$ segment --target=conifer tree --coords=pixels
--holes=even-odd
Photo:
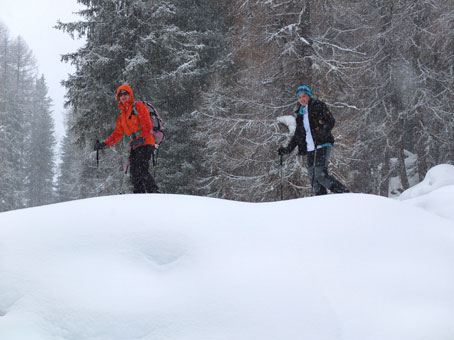
[[[237,0],[232,8],[235,28],[231,32],[232,50],[234,69],[223,78],[218,76],[213,82],[212,88],[206,92],[205,99],[199,111],[203,120],[208,142],[204,151],[208,173],[201,182],[205,190],[218,197],[251,201],[266,201],[280,199],[280,182],[278,148],[280,144],[289,142],[289,129],[279,126],[277,118],[281,116],[293,116],[296,106],[296,88],[304,83],[312,88],[315,96],[320,97],[331,105],[338,118],[345,112],[350,114],[345,94],[353,86],[349,80],[354,76],[355,63],[364,58],[353,41],[349,40],[349,33],[355,24],[354,15],[349,15],[344,6],[335,1],[245,1]],[[298,157],[288,157],[286,161],[285,188],[287,198],[298,197],[311,191],[305,171],[304,160]],[[348,85],[338,89],[339,78]],[[342,127],[342,119],[338,119],[338,127]],[[341,20],[350,19],[347,24]]]
[[[0,81],[2,88],[0,95],[0,196],[0,211],[4,211],[52,202],[53,190],[53,151],[54,137],[53,125],[44,77],[37,79],[36,73],[37,69],[33,54],[21,36],[12,40],[5,25],[0,25]]]
[[[402,191],[410,186],[409,175],[405,161],[409,151],[417,156],[419,180],[423,178],[429,166],[449,161],[452,157],[448,147],[440,155],[438,147],[450,144],[434,142],[434,137],[441,140],[446,140],[450,124],[445,124],[453,120],[448,113],[453,91],[448,89],[450,80],[448,64],[449,53],[443,52],[447,35],[452,34],[446,31],[449,9],[444,7],[441,1],[373,1],[362,7],[361,16],[371,27],[364,35],[363,51],[370,57],[367,67],[356,86],[355,97],[362,108],[355,117],[350,132],[356,142],[352,154],[354,160],[350,166],[358,171],[362,175],[356,177],[361,191],[387,196],[389,192],[390,180],[393,176],[400,181]]]
[[[51,113],[51,99],[47,96],[48,89],[43,75],[41,78],[36,81],[31,103],[34,106],[30,113],[30,135],[27,142],[26,172],[27,174],[27,194],[28,206],[34,206],[48,204],[55,201],[53,186],[53,179],[55,171],[55,148],[56,140],[54,134],[54,122]]]
[[[80,154],[80,150],[73,141],[73,139],[67,135],[65,135],[62,141],[61,148],[61,159],[58,170],[58,175],[56,187],[56,201],[61,202],[79,199],[81,197],[80,180],[80,166],[82,163],[79,156]]]
[[[3,69],[0,73],[5,80],[1,82],[4,84],[4,91],[2,91],[1,125],[2,153],[2,178],[1,176],[2,199],[3,203],[1,208],[3,211],[25,207],[27,203],[25,182],[26,174],[26,145],[30,123],[28,118],[31,109],[30,98],[32,91],[36,65],[32,53],[23,39],[19,37],[13,40],[4,35],[2,50],[3,52],[1,65]]]
[[[116,0],[81,1],[87,8],[81,12],[83,21],[58,26],[71,34],[83,34],[88,39],[85,47],[63,58],[76,64],[76,71],[66,82],[68,97],[74,116],[68,136],[81,147],[79,193],[83,197],[116,192],[125,168],[127,146],[121,145],[100,152],[101,161],[98,169],[91,150],[95,140],[105,138],[112,131],[117,114],[114,92],[119,83],[129,83],[135,91],[136,99],[150,100],[162,114],[167,138],[160,148],[156,177],[163,192],[199,194],[232,199],[259,201],[279,199],[279,160],[276,151],[280,144],[287,143],[291,133],[276,118],[293,116],[296,102],[295,89],[302,84],[310,85],[313,93],[329,105],[337,121],[333,131],[336,139],[331,159],[331,173],[342,177],[353,191],[388,195],[391,181],[398,178],[404,189],[413,183],[415,176],[408,172],[407,156],[415,154],[420,181],[431,166],[444,162],[454,162],[453,125],[453,63],[453,9],[443,0],[390,1],[336,0],[268,0],[193,1],[189,0],[135,0],[127,2]],[[301,197],[311,192],[306,173],[305,158],[288,156],[284,161],[285,198]]]
[[[93,181],[95,171],[90,153],[96,139],[105,139],[112,130],[118,113],[114,97],[115,90],[121,83],[128,83],[133,89],[137,100],[148,100],[157,107],[164,119],[167,140],[160,152],[160,170],[166,175],[161,182],[162,190],[168,192],[190,192],[194,164],[198,164],[199,154],[191,146],[191,127],[186,125],[191,119],[192,112],[204,80],[217,69],[219,62],[218,54],[224,50],[218,30],[212,27],[211,22],[221,11],[213,10],[224,7],[223,3],[204,1],[165,1],[137,0],[131,1],[100,0],[96,1],[79,1],[87,8],[79,13],[83,16],[83,21],[72,23],[59,23],[58,28],[73,34],[86,36],[86,45],[74,53],[65,55],[62,59],[73,62],[77,70],[66,82],[68,103],[74,111],[75,119],[70,128],[80,146],[84,148],[85,160],[82,169],[84,191],[86,196],[95,195]],[[128,146],[120,145],[115,148],[118,152],[102,152],[103,160],[97,175],[101,193],[115,193],[123,173],[124,161]],[[111,177],[112,169],[118,170]],[[224,28],[220,19],[220,30]]]

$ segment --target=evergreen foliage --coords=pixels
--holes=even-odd
[[[124,144],[115,148],[118,152],[103,151],[101,168],[96,176],[101,188],[93,184],[91,178],[95,177],[91,150],[96,139],[105,139],[113,130],[118,113],[115,100],[115,89],[125,82],[132,87],[136,100],[146,100],[152,102],[160,112],[164,120],[167,140],[160,151],[160,172],[166,176],[156,180],[164,192],[186,193],[194,191],[193,171],[201,156],[192,146],[192,137],[187,125],[190,121],[202,86],[210,75],[222,68],[220,57],[225,49],[220,38],[225,27],[220,19],[218,29],[211,26],[212,20],[226,4],[209,1],[155,1],[145,0],[123,1],[101,0],[97,1],[78,1],[87,7],[80,13],[84,20],[74,23],[59,23],[58,27],[72,35],[78,34],[86,37],[86,45],[75,53],[67,54],[62,59],[76,65],[76,71],[66,82],[68,103],[71,107],[75,118],[69,127],[86,156],[82,166],[82,185],[86,196],[97,194],[116,193],[123,174],[124,160],[128,151]],[[199,15],[207,9],[211,14],[207,16]],[[119,170],[112,175],[112,168]],[[93,188],[98,188],[98,193],[94,192]]]
[[[390,196],[390,180],[395,177],[404,191],[410,184],[410,176],[406,162],[408,155],[416,155],[419,180],[423,179],[428,168],[440,163],[452,163],[454,159],[452,150],[453,120],[453,63],[452,51],[454,9],[443,1],[334,1],[329,0],[319,1],[253,1],[237,0],[233,8],[235,20],[232,35],[235,72],[227,77],[215,79],[204,96],[205,100],[200,108],[201,119],[205,119],[204,131],[209,131],[205,150],[207,175],[201,182],[207,194],[218,197],[255,201],[278,199],[279,193],[278,159],[276,151],[279,144],[288,142],[289,134],[285,127],[276,133],[276,116],[293,115],[296,87],[305,83],[311,87],[315,95],[325,101],[331,108],[337,121],[335,130],[336,142],[334,147],[332,172],[347,182],[353,191]],[[292,157],[285,159],[285,198],[293,198],[309,194],[304,158]]]
[[[28,206],[35,206],[53,203],[55,201],[54,190],[55,156],[55,149],[56,141],[54,133],[54,122],[50,112],[51,101],[47,94],[48,91],[44,76],[35,81],[34,92],[31,98],[34,105],[29,117],[30,126],[30,130],[26,146],[26,154],[27,158],[26,169],[26,178]]]
[[[118,112],[114,98],[115,89],[122,83],[129,83],[135,91],[136,99],[145,99],[153,103],[162,114],[167,137],[160,150],[156,178],[163,192],[201,195],[245,201],[272,201],[280,198],[280,172],[277,148],[290,140],[289,130],[276,119],[294,114],[297,86],[309,84],[314,95],[327,103],[336,118],[335,138],[331,173],[343,179],[353,191],[389,195],[391,179],[397,179],[403,191],[415,180],[406,163],[410,154],[416,157],[416,170],[420,181],[429,168],[440,163],[452,163],[454,159],[453,134],[454,60],[452,56],[454,11],[445,0],[396,1],[332,0],[231,0],[227,1],[155,0],[78,0],[87,8],[81,12],[82,21],[73,23],[61,23],[57,26],[72,35],[84,35],[87,40],[86,46],[62,58],[76,65],[76,71],[65,83],[73,119],[68,124],[68,146],[75,141],[80,148],[78,160],[68,159],[78,169],[77,190],[79,197],[117,193],[123,174],[128,150],[125,144],[100,152],[101,161],[98,169],[92,150],[95,139],[105,139],[113,129]],[[311,194],[304,158],[291,156],[284,161],[284,188],[286,199]]]
[[[5,211],[50,203],[55,201],[53,186],[53,178],[55,170],[54,148],[55,144],[54,124],[51,114],[51,101],[47,94],[48,90],[45,81],[44,76],[38,77],[35,61],[32,52],[22,38],[10,39],[7,27],[0,23],[0,82],[3,86],[0,95],[0,211]]]

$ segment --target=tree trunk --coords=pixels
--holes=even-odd
[[[423,181],[428,170],[428,167],[426,154],[424,142],[421,139],[416,145],[417,158],[418,178],[419,182]]]
[[[398,166],[399,174],[403,190],[406,190],[410,187],[409,183],[406,166],[405,163],[405,155],[403,145],[402,146],[403,142],[399,143],[398,152]]]
[[[380,177],[380,181],[379,194],[382,196],[388,197],[389,193],[389,188],[390,168],[390,155],[388,151],[386,151],[384,156],[383,159],[383,165],[379,175]]]

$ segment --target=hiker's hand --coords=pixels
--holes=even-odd
[[[97,140],[94,146],[94,150],[96,151],[98,150],[107,148],[107,144],[104,142],[99,142],[99,140]]]
[[[287,148],[281,146],[278,150],[278,154],[281,155],[288,154],[289,152]]]
[[[131,144],[129,145],[133,148],[135,148],[144,144],[145,142],[145,138],[143,137],[142,137],[132,140]]]

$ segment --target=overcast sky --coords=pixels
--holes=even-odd
[[[72,14],[83,7],[77,3],[77,0],[2,0],[0,8],[0,20],[8,27],[11,39],[20,36],[24,39],[36,58],[40,74],[44,74],[49,88],[49,96],[53,101],[53,111],[56,127],[57,137],[59,142],[64,133],[63,120],[63,106],[65,90],[60,84],[61,80],[66,79],[68,73],[74,71],[70,64],[60,62],[60,55],[74,51],[83,44],[83,40],[72,40],[69,35],[53,28],[59,19],[64,23],[81,19],[78,15]]]

